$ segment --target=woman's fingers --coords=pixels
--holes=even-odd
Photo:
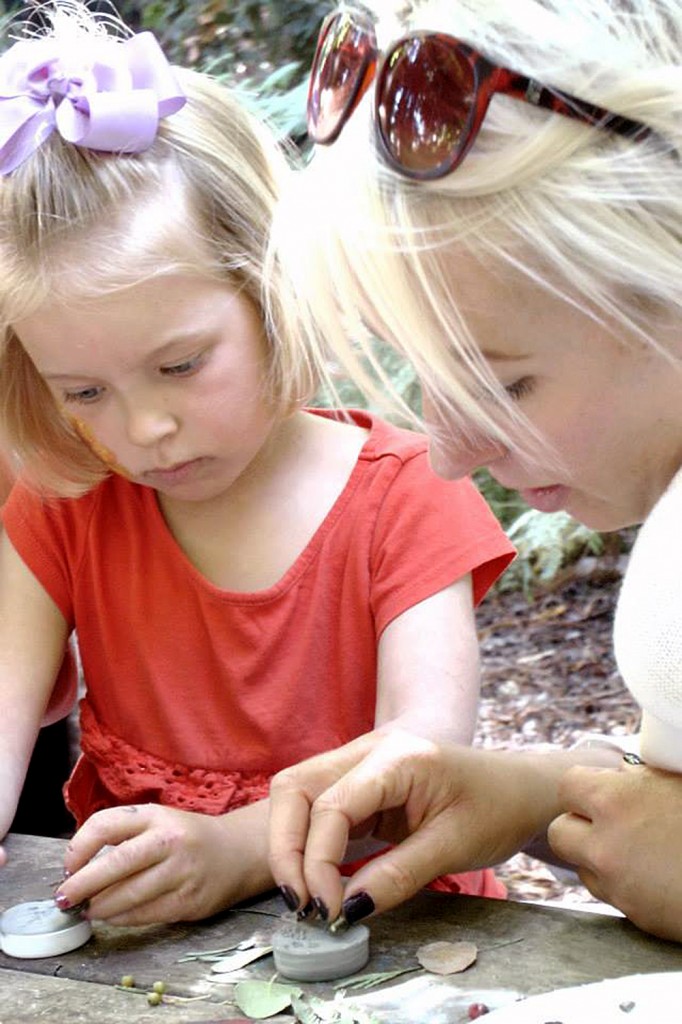
[[[307,887],[304,859],[307,853],[312,810],[318,797],[341,779],[368,755],[374,746],[383,741],[384,733],[369,733],[336,750],[315,757],[284,770],[273,778],[270,789],[269,854],[270,867],[274,880],[281,889],[290,908],[306,906],[312,894]],[[323,845],[322,858],[325,863],[333,862],[334,867],[327,871],[322,865],[322,872],[325,877],[325,889],[333,905],[340,904],[341,885],[336,867],[343,857],[348,836],[348,819],[333,806],[327,811],[316,809],[315,814],[328,813],[326,827],[317,826]],[[327,844],[332,851],[331,859],[323,852]]]
[[[441,861],[450,858],[448,824],[441,820],[435,829],[428,824],[447,805],[452,790],[450,774],[438,747],[428,741],[397,730],[367,736],[350,745],[297,766],[276,779],[271,794],[271,866],[277,883],[293,888],[302,901],[311,898],[321,901],[332,918],[339,914],[344,896],[339,867],[343,859],[351,831],[368,822],[373,822],[376,834],[391,842],[401,842],[412,830],[416,832],[399,847],[382,855],[360,870],[348,886],[346,899],[366,885],[376,886],[368,896],[382,910],[401,902],[438,874]],[[328,789],[322,789],[324,783],[334,779]]]
[[[413,896],[431,882],[433,878],[449,870],[453,859],[454,829],[446,819],[437,819],[433,824],[433,828],[423,827],[397,845],[365,864],[348,882],[340,912],[352,923],[373,913],[381,913],[394,907]],[[357,912],[360,907],[361,917]]]

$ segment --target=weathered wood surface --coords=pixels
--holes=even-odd
[[[122,992],[113,987],[9,970],[2,968],[0,972],[0,1024],[123,1024],[224,1024],[226,1008],[209,1002],[175,1003],[167,1002],[161,1007],[149,1007],[144,996]],[[269,1019],[269,1024],[292,1024],[292,1018],[274,1017]]]
[[[473,941],[480,948],[477,962],[464,973],[444,979],[416,972],[356,999],[391,1024],[458,1024],[467,1020],[466,1010],[472,1001],[484,1001],[491,1007],[550,989],[636,973],[682,970],[682,947],[644,935],[622,918],[501,901],[425,893],[401,907],[370,922],[372,955],[366,971],[385,971],[416,966],[415,951],[421,943],[444,939]],[[146,1007],[144,997],[120,992],[114,988],[124,974],[131,974],[140,988],[150,987],[156,979],[165,981],[172,996],[201,996],[201,1002],[163,1007],[163,1021],[225,1020],[239,1015],[230,1004],[234,983],[217,985],[209,983],[210,965],[202,962],[178,963],[186,952],[227,947],[257,933],[266,943],[283,910],[280,898],[269,898],[198,924],[122,929],[95,922],[95,936],[86,946],[63,956],[40,960],[15,960],[0,954],[0,992],[5,1008],[16,989],[14,978],[28,975],[36,990],[48,979],[62,1001],[62,1016],[13,1017],[0,1013],[0,1024],[30,1020],[87,1020],[98,1024],[125,1018],[114,1016],[122,999],[127,1021],[160,1020],[157,1009]],[[26,900],[47,898],[61,874],[63,843],[56,840],[11,835],[7,840],[8,864],[0,872],[0,908]],[[274,970],[270,956],[254,964],[237,977],[272,978]],[[90,1017],[64,1016],[64,1000],[74,1000],[74,1013],[86,998]],[[330,984],[304,986],[319,996],[333,996]],[[207,1002],[214,1001],[215,1016],[205,1018]]]

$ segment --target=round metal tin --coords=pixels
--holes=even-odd
[[[369,929],[362,924],[355,925],[342,932],[333,934],[320,922],[307,922],[287,921],[272,936],[273,956],[276,970],[288,979],[311,982],[338,979],[352,974],[362,969],[369,959]]]
[[[6,955],[17,958],[38,958],[56,956],[80,947],[91,937],[92,927],[89,921],[63,912],[56,907],[52,899],[19,904],[5,911],[0,917],[0,947]]]

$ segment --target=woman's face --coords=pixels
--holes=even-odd
[[[524,455],[483,438],[465,440],[454,430],[446,441],[432,444],[432,465],[441,476],[456,478],[484,465],[504,487],[519,491],[528,504],[547,513],[563,509],[593,529],[614,530],[643,520],[682,463],[682,370],[644,344],[630,338],[628,346],[613,332],[517,272],[485,273],[480,265],[458,260],[454,295],[494,375],[550,448],[546,455]],[[658,340],[682,358],[682,323],[662,325]]]

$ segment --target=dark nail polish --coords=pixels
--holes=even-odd
[[[71,903],[69,899],[65,895],[60,892],[56,892],[54,896],[54,901],[58,908],[63,911],[68,911],[71,907]]]
[[[372,914],[375,909],[375,904],[371,897],[367,892],[362,891],[352,895],[345,900],[342,905],[342,915],[349,924],[353,924]]]
[[[299,908],[300,904],[299,898],[293,889],[289,886],[284,884],[279,886],[279,889],[283,899],[288,909],[293,912]]]
[[[303,908],[298,911],[296,916],[298,921],[302,921],[308,919],[314,913],[316,909],[313,901],[309,901]]]
[[[313,897],[313,903],[321,920],[325,922],[329,919],[329,912],[328,908],[324,902],[318,897]]]

